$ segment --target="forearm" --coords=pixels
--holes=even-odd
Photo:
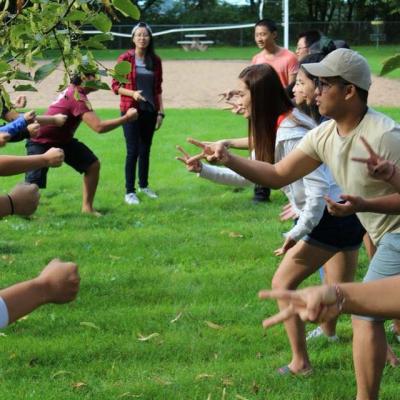
[[[230,139],[222,140],[227,146],[231,148],[242,149],[248,149],[249,147],[249,142],[248,137],[244,137],[242,138]]]
[[[392,277],[366,283],[350,283],[340,284],[339,286],[343,293],[345,300],[342,312],[351,314],[366,315],[373,315],[391,318],[400,318],[400,309],[399,305],[400,299],[400,276]]]
[[[43,155],[17,156],[0,155],[0,176],[5,176],[14,175],[26,172],[32,170],[39,169],[48,166],[48,163],[46,159]]]
[[[128,119],[125,115],[120,117],[113,119],[102,121],[100,121],[98,125],[95,127],[91,129],[93,129],[98,133],[103,134],[101,133],[106,133],[118,127],[127,122],[128,122]]]
[[[220,167],[211,165],[203,164],[202,169],[198,176],[211,181],[221,184],[225,185],[241,187],[245,187],[251,185],[251,182],[241,176],[235,172],[227,168]]]
[[[374,198],[363,199],[357,212],[368,212],[388,214],[400,214],[400,194],[395,193],[390,195]]]
[[[127,89],[123,87],[119,87],[118,92],[119,95],[127,96],[129,97],[133,97],[135,92],[134,90]]]
[[[45,292],[37,279],[34,279],[19,283],[7,288],[0,290],[0,296],[4,301],[7,307],[8,313],[8,323],[11,323],[34,310],[46,302]]]
[[[37,117],[36,115],[36,120],[39,124],[43,126],[48,125],[57,125],[57,121],[58,123],[57,117],[56,117],[52,115],[38,115]]]

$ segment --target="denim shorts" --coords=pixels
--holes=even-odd
[[[355,214],[345,217],[337,217],[330,215],[326,207],[325,209],[322,218],[316,227],[307,235],[302,239],[306,242],[310,244],[327,250],[336,252],[341,251],[349,251],[356,250],[361,246],[365,230]]]
[[[377,250],[370,263],[366,274],[363,281],[366,282],[377,280],[400,274],[400,233],[386,233],[381,239],[377,246]],[[369,316],[354,316],[357,318],[372,321],[384,321],[386,318]]]

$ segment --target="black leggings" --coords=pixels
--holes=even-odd
[[[125,181],[126,193],[130,193],[135,192],[135,188],[136,166],[139,158],[139,166],[138,170],[139,180],[139,186],[145,189],[148,185],[150,150],[155,129],[157,117],[157,112],[139,111],[139,118],[135,121],[129,122],[123,125],[124,134],[126,142],[126,148],[127,152],[125,166]]]

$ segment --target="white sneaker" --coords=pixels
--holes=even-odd
[[[125,202],[129,205],[138,205],[140,202],[138,198],[135,193],[132,192],[125,195]]]
[[[306,337],[306,341],[308,341],[321,337],[326,337],[328,341],[333,342],[335,342],[339,340],[339,337],[336,335],[328,336],[325,334],[320,326],[318,326],[318,327],[308,333]]]
[[[144,193],[146,195],[150,198],[154,198],[152,199],[158,198],[158,196],[155,192],[148,188],[138,188],[138,192],[140,193]]]

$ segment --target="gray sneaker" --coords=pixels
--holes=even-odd
[[[153,199],[158,198],[158,196],[155,192],[148,188],[139,188],[138,191],[140,193],[142,193],[149,197]]]
[[[132,192],[125,195],[125,203],[127,203],[129,205],[138,205],[140,202],[138,198],[135,193]]]

